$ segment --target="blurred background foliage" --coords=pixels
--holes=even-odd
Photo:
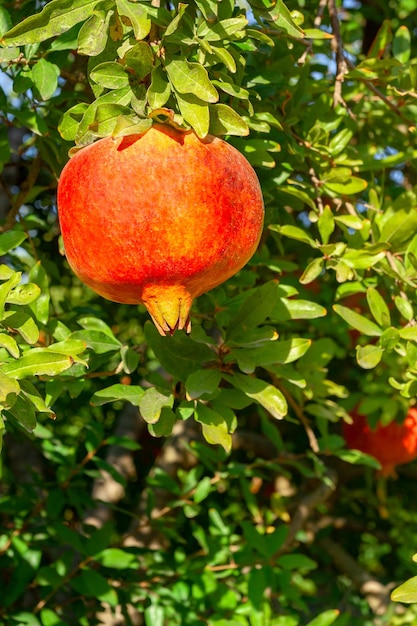
[[[417,623],[417,610],[409,597],[402,605],[389,600],[392,589],[416,572],[411,558],[416,549],[415,464],[400,466],[395,479],[380,478],[376,459],[346,448],[339,426],[358,405],[372,424],[402,421],[415,402],[417,379],[417,244],[416,131],[417,107],[416,13],[414,0],[317,0],[191,1],[186,4],[103,0],[4,1],[0,2],[0,262],[0,405],[4,437],[0,489],[0,623],[37,626],[111,624],[246,626],[408,625]],[[99,298],[76,279],[65,261],[56,213],[56,184],[69,152],[103,136],[145,131],[155,120],[225,137],[255,166],[265,197],[266,221],[261,246],[246,268],[226,283],[196,300],[192,313],[193,334],[160,338],[142,307],[118,305]]]

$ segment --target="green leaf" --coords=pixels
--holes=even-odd
[[[163,407],[173,408],[174,399],[171,393],[163,393],[152,387],[145,391],[139,401],[139,407],[142,417],[147,423],[154,424],[159,420],[161,413]]]
[[[252,364],[253,369],[244,369],[248,372],[253,371],[256,366],[265,366],[277,364],[287,364],[299,359],[307,352],[311,345],[311,340],[302,338],[291,338],[293,339],[274,341],[256,348],[232,349],[225,359],[228,362],[236,360],[241,363],[242,359],[247,362]]]
[[[287,414],[288,410],[286,399],[280,390],[260,379],[258,379],[235,372],[233,376],[224,376],[235,388],[239,389],[262,406],[276,419],[282,419]]]
[[[201,424],[203,436],[209,444],[219,444],[224,448],[226,452],[230,452],[232,444],[231,436],[229,432],[228,425],[222,415],[203,404],[197,403],[195,411],[195,419]]]
[[[402,339],[414,341],[417,341],[417,326],[406,326],[406,327],[399,329],[399,335]]]
[[[129,77],[125,67],[118,62],[110,61],[96,65],[90,73],[90,78],[96,83],[108,89],[116,89],[124,87],[129,84]]]
[[[127,67],[134,71],[137,79],[142,80],[151,73],[154,63],[154,54],[150,45],[141,41],[127,51],[123,59]]]
[[[152,125],[152,119],[142,119],[140,120],[135,116],[134,120],[131,116],[119,115],[116,120],[111,133],[113,137],[117,137],[140,134],[145,133]]]
[[[35,322],[31,316],[23,310],[17,311],[7,311],[4,318],[4,323],[7,327],[17,331],[28,344],[35,344],[39,338],[39,330]]]
[[[145,623],[154,626],[164,626],[165,622],[165,616],[164,607],[158,604],[155,599],[150,605],[146,607],[144,611]]]
[[[132,94],[130,86],[129,85],[123,88],[113,90],[97,98],[86,110],[80,122],[75,139],[76,143],[81,146],[86,145],[96,138],[97,134],[91,129],[91,127],[95,120],[98,107],[105,104],[111,104],[125,106],[130,105]]]
[[[245,332],[251,328],[260,325],[271,313],[277,300],[278,290],[278,284],[274,281],[269,281],[257,289],[245,300],[236,316],[230,322],[226,337],[226,341]]]
[[[373,322],[362,315],[342,305],[335,304],[332,309],[351,326],[365,335],[379,337],[382,333],[382,329]]]
[[[384,331],[380,337],[378,343],[380,347],[389,351],[393,350],[397,345],[399,341],[400,337],[399,330],[392,327],[387,327]]]
[[[324,259],[320,257],[321,258],[316,258],[311,261],[307,266],[300,278],[299,282],[304,285],[312,282],[321,275],[324,267]]]
[[[248,23],[248,21],[244,15],[240,15],[240,16],[223,20],[213,24],[209,24],[205,22],[201,23],[197,31],[197,36],[209,42],[218,41],[223,41],[227,38],[232,39],[237,38],[239,39],[243,33]]]
[[[275,43],[274,40],[265,33],[255,28],[247,28],[246,31],[246,35],[250,38],[260,42],[271,47],[275,47]]]
[[[361,249],[348,249],[343,256],[343,261],[345,265],[355,269],[362,269],[366,270],[374,266],[386,257],[386,251],[390,246],[386,244],[383,243],[365,246]]]
[[[148,422],[148,429],[151,435],[155,437],[167,437],[171,435],[173,427],[177,421],[177,417],[174,411],[168,407],[164,406],[161,411],[160,417],[156,423],[152,424]]]
[[[374,469],[380,469],[381,465],[375,458],[359,450],[351,449],[347,450],[339,450],[331,452],[339,458],[348,463],[356,465],[363,465],[368,466]]]
[[[177,9],[177,13],[167,27],[164,33],[163,37],[164,43],[165,41],[174,42],[182,42],[185,38],[185,34],[186,30],[184,29],[184,33],[179,33],[178,30],[181,21],[186,11],[188,5],[179,2]]]
[[[365,190],[368,185],[367,181],[358,177],[351,175],[348,181],[344,182],[328,181],[323,181],[323,187],[328,190],[338,195],[353,195],[358,194]]]
[[[385,328],[391,325],[391,318],[390,314],[389,309],[385,301],[379,292],[374,288],[370,287],[367,291],[367,301],[371,312],[376,322],[381,326]]]
[[[215,354],[205,345],[196,342],[184,334],[180,333],[176,333],[171,337],[161,337],[153,324],[149,322],[145,326],[145,332],[146,340],[164,369],[177,379],[185,381],[189,375],[201,368],[201,365],[215,360]]]
[[[35,301],[31,302],[29,307],[32,312],[40,323],[47,324],[49,317],[49,311],[50,297],[48,276],[42,264],[38,261],[30,270],[29,277],[32,282],[39,286],[41,292]]]
[[[0,320],[4,319],[5,315],[4,307],[13,288],[17,286],[21,279],[21,272],[16,272],[11,275],[10,278],[0,285]]]
[[[17,286],[10,290],[8,296],[7,294],[6,302],[10,304],[22,305],[26,305],[31,303],[39,297],[41,292],[39,286],[33,283],[25,283]]]
[[[83,596],[89,597],[101,600],[103,602],[107,602],[112,606],[117,606],[117,595],[114,589],[110,585],[107,579],[95,570],[86,568],[81,570],[80,574],[70,582],[71,586],[79,593]]]
[[[24,109],[18,110],[14,109],[13,113],[20,124],[27,128],[37,135],[42,136],[47,135],[49,131],[46,123],[44,119],[37,111],[33,110]]]
[[[414,207],[410,212],[403,209],[399,209],[384,223],[379,240],[389,242],[393,249],[397,249],[413,237],[417,230],[417,213]]]
[[[126,401],[135,406],[139,406],[140,401],[144,393],[144,389],[142,387],[135,385],[115,384],[98,391],[92,396],[90,403],[94,406],[100,406],[110,402],[121,401]]]
[[[22,612],[13,612],[13,618],[16,624],[19,624],[19,626],[43,626],[37,618],[31,613],[22,611]]]
[[[32,69],[32,79],[37,93],[40,97],[40,99],[46,101],[52,97],[57,89],[58,85],[58,78],[60,74],[60,70],[58,66],[50,62],[43,58],[40,58],[35,64]]]
[[[121,349],[121,355],[123,366],[123,371],[129,374],[133,373],[137,368],[140,362],[140,357],[137,351],[132,348],[124,345]]]
[[[50,417],[55,418],[55,414],[47,404],[39,392],[31,382],[26,380],[22,380],[20,384],[21,388],[21,395],[27,399],[34,407],[38,412],[44,413],[48,413]]]
[[[102,320],[97,317],[89,316],[85,316],[78,319],[78,323],[84,330],[93,331],[99,331],[103,333],[108,336],[112,340],[120,344],[116,338],[111,328]]]
[[[324,612],[319,615],[314,619],[307,624],[307,626],[331,626],[336,620],[340,616],[340,611],[336,609],[331,609]]]
[[[65,32],[61,35],[55,38],[50,42],[49,46],[49,50],[52,51],[75,50],[77,47],[78,34],[80,30],[80,25],[76,24],[69,30]]]
[[[199,137],[202,138],[206,137],[209,131],[210,121],[210,115],[209,106],[204,102],[195,97],[176,94],[178,104],[181,114],[186,122],[191,126]]]
[[[207,21],[215,21],[218,15],[218,8],[216,0],[195,0],[198,7]]]
[[[212,45],[211,48],[211,52],[214,57],[216,57],[216,60],[224,64],[228,71],[232,73],[236,73],[237,69],[235,60],[231,53],[225,48]]]
[[[414,309],[412,303],[404,298],[400,296],[395,296],[394,301],[396,307],[404,319],[409,322],[413,319],[414,315]]]
[[[409,603],[417,603],[417,576],[414,576],[402,584],[392,591],[391,595],[391,599],[396,602]]]
[[[13,405],[16,399],[20,392],[20,388],[19,384],[15,379],[10,377],[3,373],[0,368],[0,404],[1,408],[8,408]]]
[[[16,273],[13,269],[4,264],[0,264],[0,279],[1,281],[8,280],[12,275]]]
[[[380,58],[384,53],[386,51],[392,40],[392,29],[390,20],[384,19],[368,52],[367,55],[368,58]]]
[[[91,14],[98,0],[52,0],[45,6],[40,13],[28,17],[19,23],[6,33],[4,37],[7,43],[16,46],[20,46],[39,42],[61,34],[69,29],[76,24],[87,19]]]
[[[275,166],[275,160],[269,153],[280,152],[281,148],[279,144],[275,141],[267,139],[251,139],[249,140],[235,140],[235,145],[246,157],[253,166],[259,166],[271,168]]]
[[[112,12],[105,13],[101,11],[97,13],[93,13],[83,24],[78,35],[77,48],[79,54],[91,57],[97,56],[105,50],[108,39],[109,26],[110,20],[112,16]]]
[[[212,394],[217,391],[221,380],[221,375],[218,370],[210,369],[203,370],[198,370],[189,375],[185,383],[187,395],[190,399],[194,400],[206,394]]]
[[[218,103],[220,104],[209,105],[209,113],[210,117],[209,124],[209,129],[210,133],[216,136],[228,135],[239,136],[245,136],[249,134],[249,127],[240,115],[236,111],[226,104]]]
[[[147,99],[151,109],[158,109],[164,106],[167,102],[171,93],[170,83],[167,79],[166,74],[161,65],[158,65],[151,70],[151,83],[147,91]]]
[[[111,337],[106,333],[98,330],[81,330],[79,331],[75,331],[72,335],[72,339],[79,339],[86,344],[88,348],[92,349],[97,354],[103,354],[110,351],[119,350],[122,344],[115,338]]]
[[[11,250],[17,247],[27,238],[27,234],[24,232],[12,230],[0,234],[0,256],[4,256]]]
[[[18,423],[30,433],[35,429],[37,424],[35,407],[32,402],[25,397],[21,394],[20,394],[10,408],[8,409]]]
[[[253,524],[246,521],[242,521],[241,524],[244,533],[245,541],[255,553],[261,554],[264,557],[268,558],[272,556],[270,547],[268,543],[268,536],[265,534],[261,534]]]
[[[368,345],[364,346],[357,346],[356,354],[356,358],[359,365],[364,369],[373,369],[379,364],[384,353],[384,349],[382,347],[373,345]]]
[[[317,224],[322,241],[323,244],[327,244],[332,233],[333,233],[335,226],[334,221],[333,214],[330,208],[326,206],[323,211],[318,220]]]
[[[137,568],[137,555],[119,548],[107,548],[95,556],[95,560],[103,567],[122,570],[125,569],[132,569]]]
[[[211,480],[209,476],[205,476],[198,484],[194,492],[193,499],[195,503],[199,503],[206,499],[210,492],[212,487]]]
[[[87,103],[81,102],[66,111],[63,115],[58,125],[58,131],[63,139],[69,141],[74,141],[77,135],[80,123],[84,115],[89,107]]]
[[[271,313],[271,318],[276,321],[282,322],[291,319],[314,319],[326,316],[327,310],[319,304],[308,300],[296,299],[278,299],[278,300]]]
[[[294,21],[289,10],[282,0],[277,0],[273,9],[263,14],[268,21],[272,22],[274,26],[284,31],[291,37],[300,38],[304,37],[304,32]]]
[[[284,570],[293,570],[297,569],[308,570],[314,569],[317,567],[317,563],[304,554],[298,554],[293,552],[292,554],[286,554],[282,555],[277,558],[277,564],[281,566]]]
[[[392,44],[393,50],[393,55],[401,64],[405,64],[409,61],[411,54],[411,35],[409,30],[406,25],[401,25],[397,30],[394,36]]]
[[[269,225],[270,229],[279,233],[283,236],[305,243],[309,245],[313,248],[318,248],[317,242],[311,237],[302,229],[296,226],[288,225],[282,225],[284,226],[276,225]]]
[[[274,328],[266,327],[255,328],[242,331],[233,335],[233,338],[227,340],[227,344],[232,347],[240,347],[255,348],[256,346],[260,346],[268,342],[277,340],[279,336],[276,330]]]
[[[282,186],[279,191],[279,195],[282,195],[283,199],[287,202],[291,203],[291,199],[287,199],[287,195],[297,198],[307,205],[314,211],[316,210],[316,206],[314,201],[307,192],[294,185],[288,185],[286,186]]]
[[[246,100],[249,98],[249,91],[240,86],[235,84],[231,80],[228,76],[223,74],[217,73],[219,80],[215,79],[212,82],[213,85],[218,88],[225,93],[233,97]]]
[[[128,0],[116,0],[117,9],[119,14],[128,18],[132,25],[134,33],[135,39],[139,41],[145,39],[149,34],[151,29],[152,23],[147,14],[143,6],[139,3],[133,3]]]
[[[210,80],[206,69],[198,63],[192,63],[187,61],[177,60],[173,60],[165,65],[170,81],[176,92],[185,95],[192,95],[204,102],[211,103],[217,102],[219,98],[217,91]]]
[[[10,16],[7,10],[2,6],[0,6],[0,37],[12,27],[12,21]]]
[[[353,132],[346,128],[344,128],[339,132],[330,140],[329,145],[329,149],[333,158],[343,152],[350,143],[353,136]]]
[[[351,215],[340,215],[338,216],[334,216],[334,221],[339,224],[341,224],[351,229],[358,230],[362,230],[364,226],[364,222],[359,216]]]
[[[13,378],[18,379],[34,376],[55,376],[71,367],[73,360],[67,355],[63,355],[51,352],[46,349],[32,349],[31,351],[13,362],[5,364],[1,366],[1,372]]]
[[[6,349],[14,358],[19,358],[20,352],[18,345],[13,337],[2,332],[0,332],[0,346]]]

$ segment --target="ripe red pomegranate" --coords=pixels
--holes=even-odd
[[[225,141],[212,136],[200,140],[192,131],[183,132],[166,125],[157,124],[145,133],[119,138],[103,138],[75,153],[63,169],[58,186],[58,212],[66,256],[73,271],[83,282],[105,298],[122,303],[145,305],[161,334],[172,333],[177,329],[190,330],[189,311],[194,298],[218,285],[239,271],[253,255],[259,242],[263,224],[263,201],[259,182],[253,169],[243,155]]]
[[[357,449],[374,457],[379,461],[382,467],[380,473],[384,476],[395,476],[395,466],[402,464],[406,464],[417,458],[417,408],[410,408],[403,424],[394,421],[385,426],[378,424],[375,430],[372,430],[367,421],[366,417],[355,411],[351,415],[353,420],[352,424],[343,423],[343,434],[348,447],[352,449]]]

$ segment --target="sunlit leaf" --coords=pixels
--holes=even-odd
[[[97,0],[53,0],[44,7],[40,13],[29,16],[3,35],[8,44],[19,46],[38,42],[60,34],[68,30],[76,24],[88,18],[91,14],[92,10],[97,3]]]

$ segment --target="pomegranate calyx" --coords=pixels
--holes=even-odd
[[[185,330],[188,335],[191,331],[191,323],[189,315],[193,300],[193,298],[184,286],[180,285],[153,285],[145,287],[141,296],[142,301],[149,313],[156,326],[158,331],[162,336],[171,335],[177,330]]]

